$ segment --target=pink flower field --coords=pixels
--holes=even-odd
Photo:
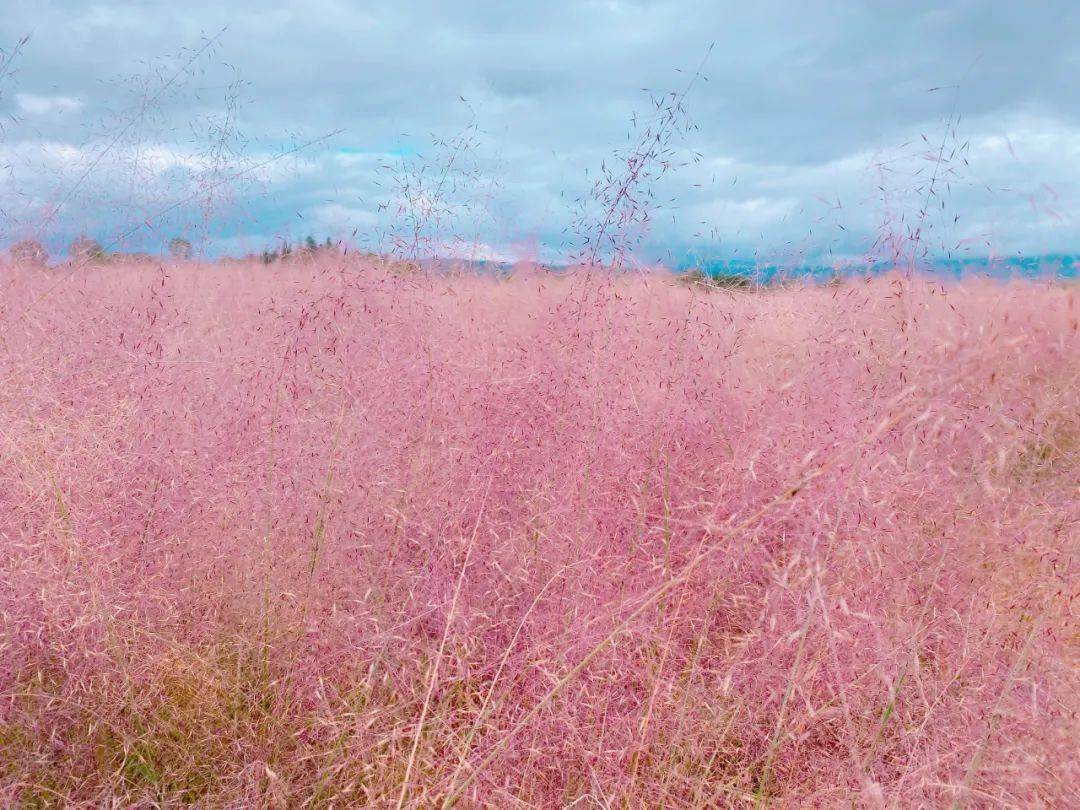
[[[942,282],[922,275],[732,291],[682,283],[666,272],[553,274],[525,265],[506,277],[421,272],[387,260],[322,255],[275,264],[109,264],[74,270],[0,266],[0,806],[563,807],[1076,807],[1080,801],[1080,567],[1080,289],[1067,280]]]

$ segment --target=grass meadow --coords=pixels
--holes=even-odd
[[[676,284],[666,273],[547,272],[523,265],[507,277],[412,272],[381,259],[321,255],[291,262],[98,266],[71,272],[10,264],[0,273],[0,804],[11,806],[414,807],[1077,806],[1080,753],[1076,554],[1080,528],[1080,288],[1059,281],[940,281],[901,275],[750,290]]]

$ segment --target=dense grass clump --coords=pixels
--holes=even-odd
[[[725,806],[759,802],[814,806],[1071,805],[1078,799],[1077,540],[1080,529],[1080,311],[1075,290],[1043,282],[937,284],[900,278],[719,296],[658,276],[516,274],[504,279],[398,273],[374,261],[332,257],[305,263],[91,267],[67,275],[30,266],[4,268],[0,283],[0,805],[198,804],[207,805]]]
[[[696,268],[692,268],[679,274],[678,278],[683,284],[701,289],[752,290],[755,286],[754,281],[748,276],[736,273],[712,273]]]

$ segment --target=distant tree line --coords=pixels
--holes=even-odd
[[[279,248],[264,250],[260,256],[264,264],[269,264],[290,259],[296,256],[312,255],[321,250],[331,251],[336,249],[331,237],[326,237],[321,246],[312,235],[308,235],[296,249],[285,240]]]
[[[81,265],[104,263],[113,259],[153,259],[147,254],[110,253],[97,241],[86,235],[80,235],[71,242],[67,251],[68,260]],[[310,256],[322,251],[336,251],[337,247],[331,237],[327,237],[321,244],[314,237],[309,235],[295,247],[286,240],[277,248],[262,251],[259,257],[265,265],[305,256]],[[17,265],[46,267],[51,257],[45,246],[38,239],[28,238],[14,243],[8,250],[9,259]],[[194,251],[192,243],[184,237],[173,237],[167,244],[167,255],[175,261],[187,261],[193,259]]]

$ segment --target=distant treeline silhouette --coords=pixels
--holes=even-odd
[[[159,257],[143,252],[111,251],[90,236],[83,234],[72,240],[66,252],[68,261],[81,265],[106,263],[111,261],[152,260]],[[296,246],[284,240],[279,246],[242,257],[249,260],[260,259],[265,265],[294,258],[308,257],[323,252],[337,252],[341,249],[340,244],[328,236],[320,243],[310,234]],[[48,266],[51,258],[49,251],[42,242],[34,238],[26,238],[13,243],[6,253],[12,264],[43,267]],[[166,252],[169,258],[179,261],[191,261],[195,256],[195,248],[187,238],[175,237],[168,241]]]

